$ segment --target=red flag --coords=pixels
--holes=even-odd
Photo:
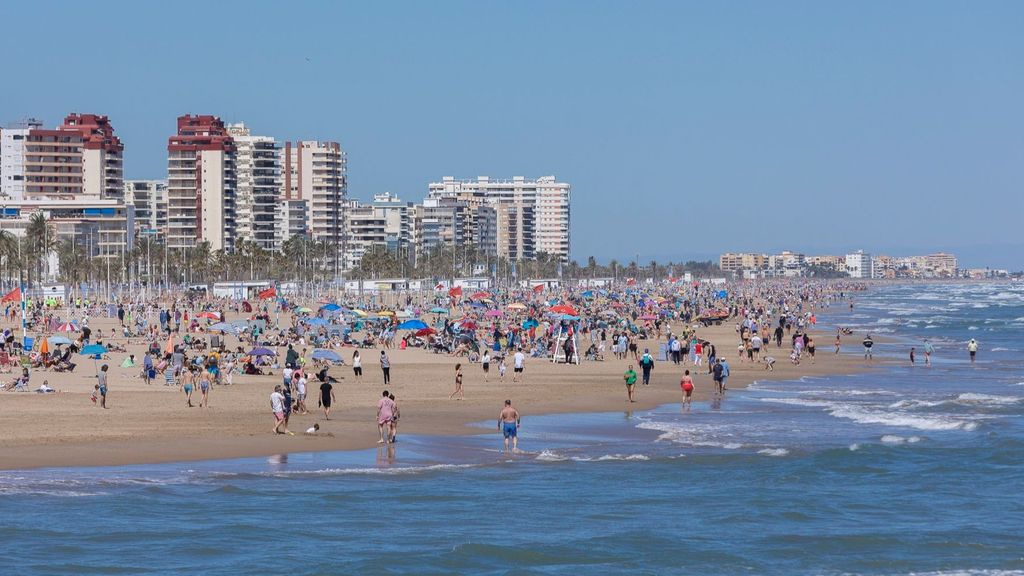
[[[635,278],[627,278],[626,283],[626,284],[631,286],[636,284],[636,282]]]
[[[276,297],[276,287],[271,287],[258,293],[258,299],[270,299]]]
[[[16,301],[20,301],[21,297],[21,292],[20,287],[16,287],[16,288],[5,295],[0,300],[0,302]]]
[[[536,293],[541,293],[544,289],[544,284],[538,284],[533,287],[533,291]]]
[[[462,288],[457,286],[458,287],[451,288],[448,292],[449,296],[454,297],[461,297],[463,293]]]
[[[443,283],[439,283],[433,288],[436,290],[444,290],[444,285]]]

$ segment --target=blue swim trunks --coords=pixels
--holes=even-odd
[[[504,438],[513,438],[517,437],[517,423],[504,422],[503,425],[503,430]]]

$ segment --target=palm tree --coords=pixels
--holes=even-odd
[[[24,252],[30,265],[25,267],[30,273],[29,285],[32,284],[31,270],[35,269],[37,279],[42,279],[44,272],[44,265],[48,256],[52,252],[55,245],[55,234],[44,213],[40,211],[31,215],[25,232],[27,250]]]

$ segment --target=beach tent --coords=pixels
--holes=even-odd
[[[426,323],[420,320],[416,319],[410,319],[412,320],[407,320],[397,325],[396,329],[420,330],[428,327]]]
[[[341,362],[342,360],[341,356],[336,352],[332,350],[318,349],[319,350],[314,350],[311,356],[313,360],[326,360],[332,362]]]

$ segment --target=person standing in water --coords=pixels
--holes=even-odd
[[[934,351],[933,346],[927,338],[924,342],[925,365],[930,367],[931,363],[930,360],[931,356]]]
[[[970,361],[972,364],[975,363],[977,351],[978,351],[978,343],[973,337],[968,343],[967,348],[970,357]]]
[[[691,409],[692,403],[692,394],[694,390],[694,384],[689,370],[685,370],[684,376],[682,378],[680,384],[683,396],[682,408],[687,411]]]
[[[627,389],[628,399],[630,403],[635,403],[634,394],[635,386],[637,378],[637,374],[632,365],[630,365],[624,374],[624,378]]]
[[[498,419],[498,429],[503,432],[504,444],[504,451],[508,454],[510,439],[511,439],[513,452],[518,452],[518,429],[521,423],[521,419],[519,413],[512,405],[511,400],[506,400]]]

